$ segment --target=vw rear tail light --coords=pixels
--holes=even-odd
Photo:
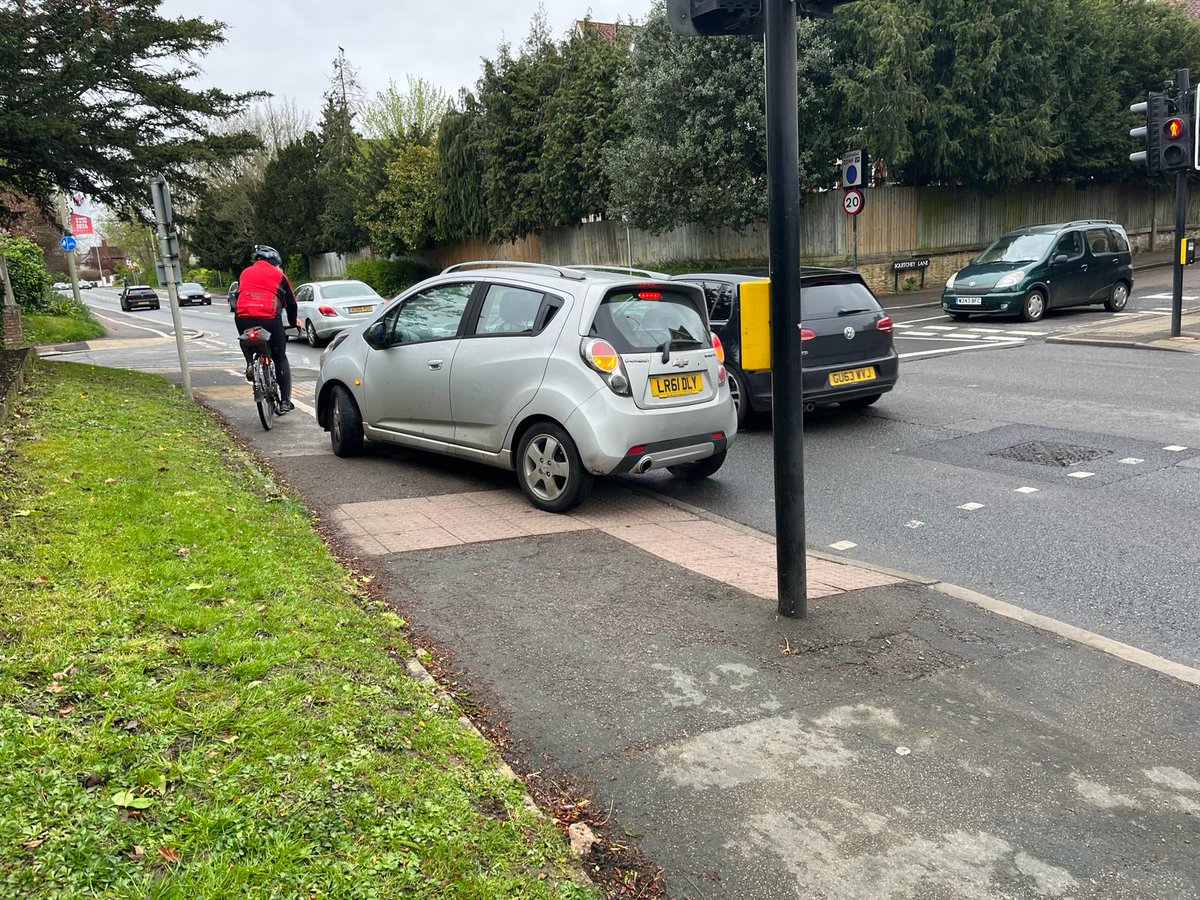
[[[629,381],[619,355],[616,350],[607,340],[588,337],[581,342],[581,356],[587,365],[599,374],[609,388],[618,395],[629,396],[631,393]]]
[[[810,329],[805,328],[801,328],[801,338],[802,342],[810,340],[815,339],[816,335],[814,331]]]
[[[889,317],[885,316],[878,321],[876,325],[877,330],[890,333],[893,332],[893,320]]]

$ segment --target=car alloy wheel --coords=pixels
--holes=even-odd
[[[1111,312],[1117,312],[1123,310],[1127,303],[1129,295],[1129,290],[1127,285],[1123,282],[1117,282],[1114,286],[1110,297],[1105,304],[1106,309]]]
[[[528,444],[523,462],[526,479],[532,492],[541,500],[552,503],[560,498],[565,490],[571,474],[569,461],[562,445],[551,435],[541,434]]]
[[[578,506],[589,494],[595,478],[586,471],[573,440],[565,430],[554,422],[539,422],[531,426],[521,438],[515,456],[515,466],[522,490],[536,507],[548,512],[563,513]]]
[[[1043,318],[1046,310],[1046,304],[1045,295],[1039,290],[1032,290],[1027,296],[1021,311],[1021,316],[1025,321],[1032,322],[1038,321]]]
[[[322,343],[311,320],[306,320],[304,328],[305,337],[309,346],[316,348],[320,347]]]

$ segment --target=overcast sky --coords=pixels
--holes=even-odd
[[[206,72],[201,84],[231,91],[266,90],[278,97],[290,97],[312,113],[315,125],[339,46],[343,47],[351,64],[356,67],[368,99],[393,79],[403,86],[406,74],[427,79],[455,96],[460,88],[473,86],[480,73],[480,58],[493,58],[504,39],[517,46],[524,40],[540,0],[274,0],[165,0],[162,9],[164,16],[197,16],[226,23],[226,43],[200,61]],[[646,16],[652,0],[544,0],[552,35],[559,38],[590,11],[594,20],[604,22]]]

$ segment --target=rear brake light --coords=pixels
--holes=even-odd
[[[639,291],[637,294],[638,299],[647,300],[660,300],[663,294],[659,291],[651,291],[647,290],[645,291]]]
[[[891,318],[885,316],[878,321],[876,325],[877,330],[881,331],[892,332],[893,330],[893,323]]]
[[[721,431],[711,433],[711,437],[715,440],[720,440],[725,438],[725,433]]]
[[[810,340],[815,338],[817,336],[813,330],[805,328],[801,328],[801,338],[802,342]]]
[[[727,382],[728,375],[726,368],[723,364],[718,364],[718,376],[717,378],[719,386],[724,386]]]
[[[718,361],[722,363],[725,361],[725,353],[722,342],[715,332],[711,334],[711,339]]]
[[[327,306],[321,306],[317,309],[323,316],[332,317],[336,317],[338,314],[334,308]]]
[[[581,355],[586,364],[601,375],[607,386],[615,393],[626,396],[631,394],[630,386],[618,353],[610,343],[602,339],[592,338],[584,338],[580,349]]]

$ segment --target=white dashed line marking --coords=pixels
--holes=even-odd
[[[1038,488],[1027,486],[1023,486],[1016,489],[1015,488],[1015,492],[1021,493],[1028,494],[1039,492]]]
[[[937,335],[933,332],[921,331],[907,331],[901,336],[906,337],[932,337]]]
[[[912,529],[915,529],[923,526],[927,524],[919,520],[914,519],[906,523],[905,527]]]
[[[958,508],[969,511],[977,510],[985,507],[985,505],[977,502],[969,502],[959,506]]]
[[[1119,460],[1119,464],[1134,465],[1143,463],[1145,459],[1130,457]]]
[[[953,331],[958,330],[957,326],[929,325],[931,326],[926,326],[928,329],[940,331]]]
[[[1184,451],[1188,449],[1186,446],[1174,445],[1170,445],[1163,448],[1165,451],[1174,452],[1180,452]]]
[[[839,551],[844,551],[852,549],[858,546],[857,544],[851,541],[845,540],[828,545],[830,548]]]
[[[1093,477],[1095,473],[1084,471],[1077,471],[1069,473],[1067,477],[1082,479]]]
[[[1049,333],[1045,331],[1008,330],[1004,333],[1012,335],[1038,337]]]

